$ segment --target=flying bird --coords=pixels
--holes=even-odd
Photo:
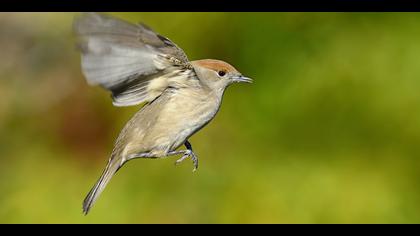
[[[188,139],[212,120],[220,108],[223,95],[226,88],[236,82],[252,83],[252,79],[245,77],[231,65],[220,60],[208,59],[189,61],[183,50],[170,40],[154,31],[144,24],[133,24],[108,15],[96,13],[85,13],[75,18],[73,27],[77,38],[77,44],[81,54],[81,65],[82,71],[89,85],[98,85],[111,92],[112,101],[114,106],[131,106],[144,104],[141,108],[126,124],[118,136],[107,164],[101,176],[85,198],[83,204],[83,211],[86,215],[112,177],[126,162],[138,158],[161,158],[176,155],[183,155],[175,162],[177,164],[190,157],[194,165],[194,172],[198,167],[198,159]],[[178,150],[183,144],[186,149]]]

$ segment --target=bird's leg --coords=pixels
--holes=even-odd
[[[191,158],[193,162],[194,166],[193,172],[194,170],[195,172],[198,168],[198,158],[194,152],[193,153],[192,145],[187,141],[189,140],[187,140],[184,145],[186,146],[187,150],[191,151],[190,152]]]
[[[191,144],[187,140],[184,144],[187,149],[187,150],[180,151],[184,153],[184,155],[174,163],[176,164],[176,165],[180,163],[186,159],[186,158],[191,157],[192,161],[193,161],[194,167],[193,172],[197,170],[198,168],[198,159],[194,152],[193,151]]]
[[[184,144],[187,149],[185,150],[171,151],[167,153],[163,156],[156,156],[156,155],[151,153],[151,152],[138,153],[129,155],[127,159],[125,160],[127,161],[138,158],[156,158],[165,157],[182,154],[184,155],[174,163],[177,165],[189,157],[192,159],[194,166],[193,172],[197,170],[198,168],[198,159],[193,150],[191,145],[187,140]]]

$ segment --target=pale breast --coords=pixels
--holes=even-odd
[[[161,111],[154,125],[145,138],[153,138],[155,148],[159,149],[163,149],[167,151],[174,150],[183,144],[187,138],[188,138],[208,123],[216,114],[220,106],[220,99],[214,94],[201,90],[189,88],[179,89],[173,94],[171,98]]]

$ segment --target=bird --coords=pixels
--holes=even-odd
[[[88,84],[92,86],[99,86],[110,92],[113,105],[117,107],[135,106],[143,104],[137,113],[125,124],[116,140],[107,164],[100,177],[87,195],[83,202],[83,212],[86,216],[110,180],[121,167],[130,160],[141,158],[150,158],[155,159],[178,155],[182,155],[174,164],[178,164],[190,157],[194,165],[193,172],[198,169],[198,157],[194,152],[189,138],[205,126],[213,119],[220,108],[225,88],[234,83],[253,83],[252,79],[244,76],[231,65],[224,61],[213,59],[204,59],[190,61],[182,49],[166,37],[161,35],[148,26],[142,23],[135,24],[104,13],[83,13],[74,17],[73,26],[77,47],[81,55],[81,70]],[[182,145],[186,149],[179,150]]]

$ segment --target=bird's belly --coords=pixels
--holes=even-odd
[[[175,101],[164,109],[155,123],[153,131],[151,132],[153,136],[158,137],[155,141],[155,145],[158,149],[165,150],[166,152],[174,150],[181,146],[188,138],[207,124],[214,117],[218,110],[219,104],[215,103],[213,104],[209,104],[205,102],[193,101],[186,99],[180,99]]]
[[[190,137],[195,133],[198,131],[208,123],[213,117],[212,116],[208,116],[201,119],[193,119],[189,121],[191,122],[187,122],[179,127],[178,131],[173,133],[174,138],[172,139],[174,142],[171,146],[171,150],[177,149],[180,146]]]

